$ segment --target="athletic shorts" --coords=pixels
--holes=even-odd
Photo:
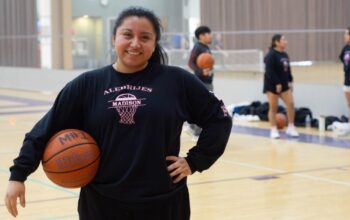
[[[350,86],[346,85],[343,86],[343,91],[349,93],[350,93]]]
[[[102,195],[92,188],[84,187],[81,189],[78,206],[79,218],[81,220],[143,220],[147,219],[154,220],[190,220],[190,206],[188,189],[186,185],[174,195],[162,202],[151,205],[140,203],[134,205],[130,204],[122,204],[114,199],[106,196]]]
[[[272,83],[267,79],[266,80],[266,75],[264,78],[263,93],[271,92],[275,94],[279,94],[276,91],[276,85]],[[281,83],[282,87],[282,89],[281,93],[282,93],[288,90],[289,88],[288,82],[286,83]]]

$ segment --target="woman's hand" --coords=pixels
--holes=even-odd
[[[211,69],[208,68],[206,69],[201,70],[203,71],[203,75],[205,76],[209,76]]]
[[[15,217],[18,215],[17,204],[17,199],[19,196],[20,201],[20,205],[23,207],[25,207],[25,185],[23,182],[15,181],[9,181],[9,182],[5,198],[5,204],[9,213],[13,216]]]
[[[282,89],[282,85],[281,84],[277,84],[276,87],[276,93],[279,93],[277,94],[281,93]]]
[[[181,157],[171,156],[167,156],[166,159],[168,161],[172,161],[172,162],[167,168],[170,175],[173,179],[173,182],[176,183],[180,182],[183,178],[192,174],[191,170],[185,158]]]

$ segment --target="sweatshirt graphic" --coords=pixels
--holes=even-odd
[[[124,93],[120,95],[114,100],[109,101],[112,105],[112,106],[108,108],[111,108],[115,109],[118,113],[120,118],[119,123],[126,124],[135,124],[135,122],[133,118],[136,112],[138,107],[146,105],[141,102],[145,99],[139,99],[135,96],[132,94],[128,93]]]

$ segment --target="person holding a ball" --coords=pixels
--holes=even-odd
[[[118,59],[112,64],[83,73],[71,81],[61,90],[49,112],[26,135],[20,152],[10,169],[11,174],[5,198],[6,207],[13,216],[18,216],[17,203],[18,197],[21,205],[25,206],[25,179],[39,167],[46,144],[56,132],[66,129],[77,129],[85,131],[93,137],[100,150],[100,162],[98,172],[92,181],[80,189],[78,207],[79,219],[84,220],[110,219],[127,220],[190,220],[190,203],[187,185],[187,177],[197,172],[201,172],[207,169],[223,154],[231,131],[232,121],[222,101],[218,99],[192,74],[181,68],[166,65],[167,57],[159,42],[161,38],[161,27],[159,18],[150,10],[138,7],[131,7],[122,11],[116,19],[113,31],[113,43]],[[179,156],[182,128],[185,121],[199,125],[204,128],[197,144],[189,149],[186,156]]]

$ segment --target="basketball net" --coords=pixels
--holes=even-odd
[[[123,124],[135,124],[135,122],[133,118],[138,106],[136,105],[132,105],[130,106],[122,106],[116,107],[118,113],[120,117],[120,118],[119,122]]]

